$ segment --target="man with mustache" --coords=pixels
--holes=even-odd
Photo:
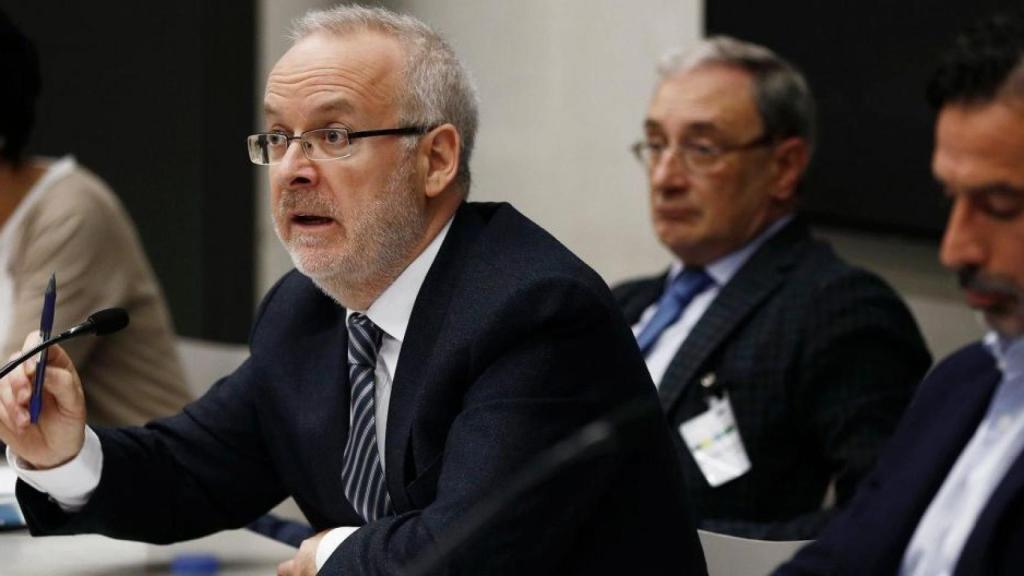
[[[837,504],[845,504],[878,455],[930,361],[919,332],[906,307],[887,285],[870,273],[847,266],[827,245],[813,240],[808,226],[796,213],[799,186],[812,154],[815,133],[814,100],[805,80],[794,67],[764,47],[726,37],[707,39],[688,52],[675,52],[665,57],[644,124],[645,137],[634,149],[649,175],[651,214],[655,233],[676,259],[666,273],[620,285],[614,292],[634,331],[671,423],[679,428],[678,451],[700,528],[754,538],[805,539],[814,537],[830,516],[822,505],[830,483],[834,483]],[[727,439],[708,451],[708,438]],[[711,418],[717,428],[705,428]]]
[[[847,510],[832,522],[819,541],[802,550],[779,574],[897,574],[917,576],[941,574],[1019,574],[1024,561],[1024,320],[1024,14],[992,16],[970,27],[958,37],[933,76],[927,94],[937,113],[932,171],[953,204],[941,249],[941,262],[958,273],[968,304],[982,313],[991,330],[982,342],[971,344],[940,362],[924,381],[891,443]]]
[[[267,81],[264,103],[265,129],[247,140],[251,160],[269,167],[275,227],[298,269],[286,275],[264,299],[252,330],[250,359],[180,414],[136,429],[92,430],[84,426],[83,386],[61,349],[52,352],[41,423],[29,426],[26,414],[33,364],[0,381],[0,435],[21,478],[17,494],[35,534],[90,532],[163,543],[245,525],[290,494],[319,532],[303,543],[295,558],[279,566],[279,574],[395,574],[438,546],[448,546],[481,504],[498,502],[512,479],[533,470],[547,481],[487,517],[468,545],[424,570],[479,574],[705,574],[669,435],[643,362],[603,280],[547,234],[506,204],[469,204],[469,160],[477,125],[476,97],[467,72],[445,41],[420,21],[381,9],[341,6],[308,14],[296,24],[293,47],[278,61]],[[588,423],[605,418],[620,406],[630,407],[581,439],[591,449],[555,471],[535,468],[535,459]]]

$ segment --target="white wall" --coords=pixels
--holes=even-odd
[[[507,200],[553,234],[612,283],[665,268],[670,258],[657,242],[648,221],[645,175],[627,149],[641,135],[641,121],[655,80],[654,62],[669,48],[692,43],[702,34],[702,0],[391,0],[389,6],[416,15],[444,33],[476,77],[481,99],[481,125],[472,167],[474,177],[473,200]],[[848,260],[880,273],[906,297],[935,356],[941,356],[982,333],[977,321],[961,303],[951,275],[936,264],[936,245],[896,238],[824,231],[825,235]],[[263,0],[263,75],[286,47],[282,39],[288,21],[309,7],[326,3],[309,0],[285,3]],[[264,187],[259,210],[259,295],[292,265],[273,234]]]
[[[611,282],[660,267],[667,261],[648,224],[644,173],[627,148],[640,137],[643,117],[655,77],[655,61],[670,47],[694,42],[702,31],[700,0],[515,0],[449,0],[399,0],[391,3],[420,17],[446,34],[476,77],[481,97],[481,126],[473,164],[473,199],[508,201],[552,233]]]

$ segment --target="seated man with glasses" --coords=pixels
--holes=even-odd
[[[467,73],[446,42],[419,20],[378,9],[347,5],[310,13],[296,23],[295,42],[270,73],[264,99],[265,131],[248,138],[250,158],[268,167],[275,230],[297,266],[264,297],[251,336],[251,355],[241,367],[176,416],[134,429],[86,429],[83,386],[63,351],[54,347],[46,375],[46,405],[39,425],[28,425],[26,411],[34,365],[0,380],[0,435],[21,478],[18,495],[33,534],[90,532],[161,543],[188,539],[248,523],[291,494],[318,533],[302,543],[296,557],[278,567],[281,575],[434,574],[706,574],[670,435],[642,360],[605,283],[562,245],[507,204],[466,202],[470,189],[469,161],[477,125],[476,96]]]
[[[649,175],[652,224],[658,237],[675,258],[667,272],[620,285],[614,291],[644,356],[675,434],[691,502],[696,510],[699,528],[762,539],[804,539],[814,537],[831,512],[821,509],[831,483],[839,506],[847,502],[857,483],[871,468],[931,360],[915,323],[899,297],[877,277],[844,264],[828,246],[812,239],[807,224],[795,215],[798,186],[811,157],[814,135],[814,101],[804,78],[789,64],[763,47],[719,36],[702,42],[690,52],[674,52],[665,58],[644,125],[645,138],[633,148]]]

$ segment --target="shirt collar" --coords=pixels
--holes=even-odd
[[[404,338],[416,298],[429,271],[451,226],[452,218],[445,225],[432,241],[378,297],[364,313],[389,336],[401,342]],[[346,321],[351,314],[360,311],[347,310]]]
[[[715,282],[716,286],[725,286],[756,250],[785,226],[794,219],[794,214],[788,214],[775,221],[753,239],[739,249],[719,258],[704,267],[707,272]],[[671,266],[668,281],[670,281],[685,268],[685,263],[677,259]]]
[[[983,342],[995,359],[999,369],[1003,374],[1007,378],[1024,373],[1024,337],[1019,337],[1007,339],[1001,336],[995,331],[989,331],[984,338]]]

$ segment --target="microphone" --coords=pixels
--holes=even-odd
[[[123,308],[111,308],[98,311],[89,316],[85,321],[72,327],[58,335],[44,341],[5,364],[0,370],[0,377],[5,376],[16,367],[42,350],[60,342],[88,334],[93,333],[99,336],[107,335],[120,330],[127,326],[129,322],[129,316]]]

